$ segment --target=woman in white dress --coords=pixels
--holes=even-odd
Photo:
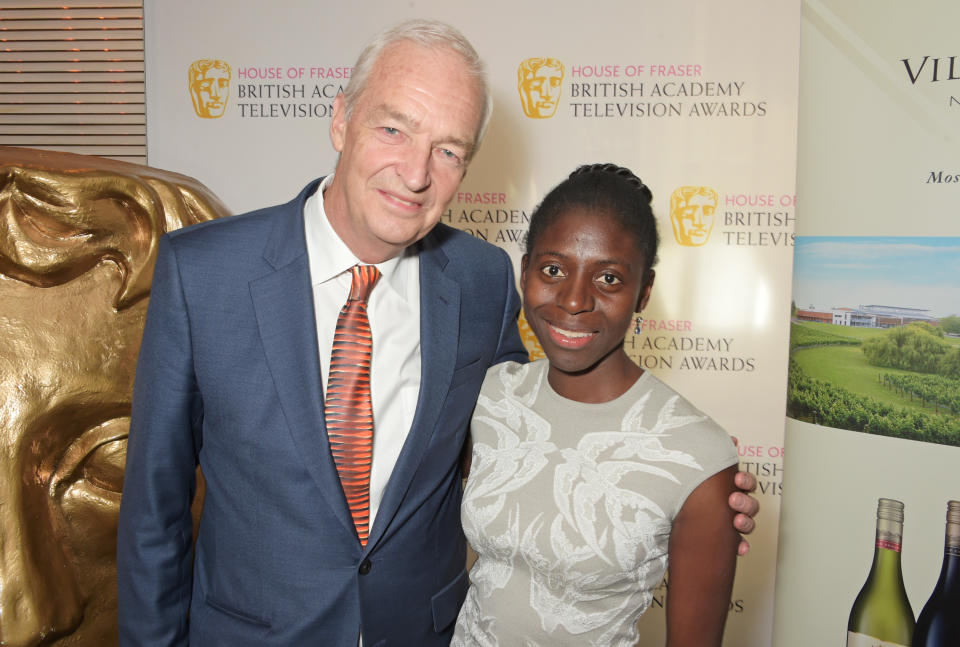
[[[625,352],[623,338],[650,297],[659,238],[648,188],[628,169],[604,164],[581,167],[547,195],[532,217],[520,273],[525,315],[548,359],[527,364],[505,363],[489,369],[472,422],[472,462],[462,504],[463,529],[478,558],[470,574],[470,587],[457,623],[452,645],[548,646],[569,645],[625,646],[638,644],[637,622],[670,563],[666,614],[668,647],[720,646],[729,602],[739,538],[727,500],[734,488],[737,453],[727,433],[668,386],[640,368]]]

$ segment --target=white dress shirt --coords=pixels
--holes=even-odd
[[[371,393],[374,422],[373,452],[370,485],[370,526],[371,530],[388,481],[410,429],[418,399],[421,372],[419,262],[416,252],[408,252],[376,265],[382,275],[370,294],[367,309],[372,334]],[[346,301],[351,287],[351,267],[361,263],[337,235],[326,217],[322,196],[333,175],[325,178],[315,193],[306,200],[304,208],[306,242],[314,301],[323,391],[327,385],[332,345],[339,312]]]

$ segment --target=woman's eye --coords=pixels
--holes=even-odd
[[[78,485],[81,487],[92,488],[118,496],[122,492],[129,425],[129,418],[124,416],[106,421],[83,432],[69,445],[60,458],[52,479],[54,488],[60,490]]]
[[[562,277],[563,273],[560,267],[556,265],[551,264],[543,267],[541,271],[546,275],[550,277]]]
[[[125,465],[127,440],[125,438],[111,441],[97,447],[87,455],[81,466],[82,479],[101,489],[118,493],[122,491],[124,470]]]

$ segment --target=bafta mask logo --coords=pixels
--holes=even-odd
[[[194,109],[198,117],[205,118],[221,118],[225,111],[229,94],[229,86],[231,78],[231,67],[223,60],[199,59],[195,61],[190,65],[188,73],[189,81],[189,89]]]
[[[719,200],[717,192],[713,188],[702,186],[683,186],[678,188],[672,193],[670,201],[670,218],[675,239],[680,245],[693,247],[705,245],[709,239],[714,223],[715,213]]]
[[[559,103],[564,75],[564,64],[556,58],[530,58],[523,61],[518,68],[518,91],[520,95],[522,108],[527,117],[540,119],[553,117],[556,112]]]

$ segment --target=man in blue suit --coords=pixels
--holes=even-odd
[[[329,135],[340,156],[334,175],[313,182],[287,204],[174,232],[161,242],[138,368],[118,540],[119,612],[121,645],[276,646],[414,646],[447,645],[467,584],[459,516],[461,473],[458,459],[484,372],[493,363],[526,358],[515,323],[519,307],[510,260],[501,250],[438,223],[480,141],[489,116],[490,100],[480,61],[468,41],[447,25],[423,21],[403,24],[381,35],[361,54],[346,92],[335,100]],[[360,542],[330,449],[323,405],[336,319],[350,289],[350,268],[357,264],[375,264],[382,274],[367,303],[373,340],[371,387],[375,438],[369,487],[370,529],[366,543]],[[206,479],[206,499],[193,554],[190,508],[198,463]],[[741,494],[741,521],[751,526],[756,501]]]

